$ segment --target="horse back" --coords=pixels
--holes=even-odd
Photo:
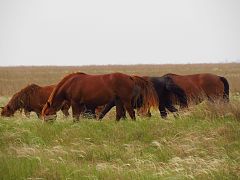
[[[183,75],[169,74],[171,75],[167,75],[172,78],[173,81],[183,89],[186,93],[189,99],[196,98],[198,98],[202,96],[214,97],[214,98],[222,95],[224,91],[224,86],[219,76],[212,74],[208,73],[204,73],[202,74]]]
[[[170,74],[166,76],[169,77],[173,80],[173,82],[176,84],[185,91],[185,92],[188,96],[189,97],[197,96],[197,95],[199,92],[200,81],[199,80],[199,75],[195,74],[197,75],[182,75]]]
[[[73,78],[67,87],[72,87],[67,89],[66,91],[68,96],[78,101],[83,103],[88,104],[102,105],[108,103],[108,101],[113,99],[117,96],[121,95],[125,96],[129,96],[129,88],[132,88],[132,82],[131,78],[127,75],[120,73],[111,73],[113,74],[93,75],[86,75],[82,77],[77,77]]]
[[[44,86],[37,89],[31,94],[28,96],[30,96],[29,99],[30,97],[29,105],[28,105],[30,109],[35,111],[37,112],[41,112],[42,109],[44,105],[47,101],[50,95],[55,87],[55,85],[52,85],[48,86]]]

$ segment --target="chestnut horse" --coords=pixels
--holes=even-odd
[[[148,81],[140,77],[132,77],[128,75],[121,73],[115,73],[99,75],[91,75],[83,73],[77,72],[78,73],[73,73],[66,76],[59,82],[49,98],[42,111],[42,115],[46,121],[55,118],[55,114],[60,108],[61,103],[65,100],[70,101],[71,103],[73,115],[74,120],[79,120],[80,113],[83,111],[84,107],[87,107],[91,109],[95,109],[96,107],[101,106],[106,104],[110,101],[114,99],[116,104],[116,120],[120,119],[119,109],[121,110],[123,106],[124,106],[132,119],[135,120],[135,113],[133,108],[131,102],[134,98],[134,102],[140,95],[143,97],[143,104],[144,108],[148,108],[152,106],[156,107],[158,104],[157,96],[152,84]]]
[[[13,96],[5,107],[2,107],[3,111],[2,109],[1,115],[4,116],[8,117],[13,116],[16,111],[19,110],[24,110],[25,114],[25,115],[29,116],[31,111],[35,112],[36,113],[38,117],[40,117],[42,109],[51,93],[55,87],[55,85],[46,86],[42,87],[35,84],[30,84],[15,94]],[[70,108],[70,104],[66,102],[65,102],[61,105],[61,109],[64,115],[67,116],[69,115],[68,110]]]
[[[171,78],[165,76],[163,77],[150,77],[144,76],[143,78],[147,79],[147,80],[151,81],[157,94],[158,98],[159,105],[158,106],[160,114],[162,118],[166,118],[167,114],[166,109],[167,109],[171,112],[177,112],[178,110],[172,105],[171,96],[174,95],[181,104],[183,107],[187,107],[187,97],[183,89],[182,89],[177,85],[173,82]],[[100,119],[102,119],[105,115],[111,108],[115,106],[115,101],[113,100],[107,104],[101,112],[99,118]],[[141,97],[140,97],[137,102],[138,103],[132,106],[135,108],[141,109],[142,104],[141,100],[142,101]],[[151,115],[150,110],[149,108],[147,114],[141,110],[140,114],[145,114],[150,117]],[[126,116],[125,111],[123,108],[122,113],[122,117],[125,118]]]
[[[172,79],[172,81],[184,90],[187,96],[188,103],[196,104],[201,102],[204,100],[208,100],[214,102],[212,101],[219,100],[225,102],[229,102],[229,84],[226,78],[212,74],[206,73],[202,73],[204,74],[181,75],[173,74],[167,74],[163,76]],[[175,98],[173,98],[174,103],[176,103]],[[181,105],[183,103],[179,102],[180,106]]]

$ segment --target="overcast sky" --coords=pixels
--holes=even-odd
[[[240,61],[240,0],[158,0],[154,1],[150,0],[143,1],[137,0],[122,0],[118,1],[110,0],[94,0],[74,1],[68,0],[64,1],[58,0],[0,0],[0,66],[17,65],[79,65],[102,64],[152,64],[175,63],[223,62]]]

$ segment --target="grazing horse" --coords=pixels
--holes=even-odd
[[[77,72],[78,73],[73,73],[66,76],[59,82],[54,90],[51,94],[49,98],[42,111],[42,115],[46,121],[55,118],[55,114],[60,108],[61,103],[65,100],[70,101],[71,103],[73,115],[74,120],[79,120],[80,113],[83,111],[84,107],[88,107],[90,109],[94,109],[99,106],[105,105],[110,101],[114,99],[116,104],[116,120],[119,120],[121,117],[119,110],[124,106],[132,119],[135,120],[135,113],[133,108],[131,102],[134,98],[134,102],[140,95],[143,97],[143,104],[144,108],[148,108],[152,106],[156,107],[158,105],[156,92],[150,82],[140,77],[132,77],[128,75],[121,73],[115,73],[99,75],[91,75],[83,73]]]
[[[29,116],[31,111],[35,112],[40,119],[41,112],[43,107],[47,101],[48,98],[55,87],[55,85],[46,86],[42,87],[35,84],[30,84],[15,94],[13,96],[6,106],[1,108],[3,109],[1,113],[2,116],[4,116],[8,117],[13,116],[16,111],[18,110],[22,111],[23,109],[26,116]],[[61,103],[61,109],[64,115],[67,116],[69,115],[68,110],[70,108],[70,104],[65,101],[62,105]]]
[[[172,81],[184,90],[187,96],[188,105],[190,103],[197,104],[203,101],[203,100],[207,100],[211,101],[220,100],[224,102],[229,102],[229,84],[226,78],[212,74],[206,73],[202,73],[204,74],[181,75],[173,74],[167,74],[163,76],[172,79]],[[180,102],[176,102],[174,97],[173,99],[173,103],[179,103],[180,105],[181,106],[185,106]]]
[[[167,114],[166,109],[167,109],[171,112],[177,112],[177,109],[172,105],[171,98],[172,95],[176,96],[177,100],[181,103],[182,107],[187,107],[187,98],[185,93],[182,88],[181,88],[172,81],[172,79],[166,76],[162,77],[150,77],[144,76],[143,78],[147,79],[147,80],[151,81],[157,94],[158,98],[159,105],[158,106],[160,114],[162,118],[166,118]],[[111,108],[115,106],[115,101],[113,100],[106,105],[100,114],[99,119],[102,119],[105,115]],[[131,105],[135,108],[141,108],[142,103],[141,102],[141,97],[140,97],[135,105]],[[122,111],[122,117],[124,118],[126,117],[124,109]],[[147,114],[147,116],[151,117],[150,109],[148,109]]]

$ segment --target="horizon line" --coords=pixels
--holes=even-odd
[[[240,61],[235,61],[231,62],[219,62],[199,63],[167,63],[160,64],[156,63],[148,63],[150,64],[145,63],[129,64],[98,64],[80,65],[43,65],[45,64],[41,65],[0,65],[0,67],[81,67],[98,66],[140,66],[145,65],[143,66],[160,65],[195,65],[218,64],[239,64],[240,62]]]

